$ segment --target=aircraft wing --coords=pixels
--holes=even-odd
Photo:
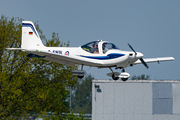
[[[159,62],[157,63],[165,61],[169,61],[176,60],[172,57],[160,57],[158,58],[151,58],[143,59],[146,63]],[[134,65],[138,64],[142,64],[143,63],[139,60],[137,60],[134,64]]]

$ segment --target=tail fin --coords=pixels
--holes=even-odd
[[[24,49],[30,49],[43,48],[44,46],[40,38],[36,29],[34,25],[31,21],[22,21],[22,37],[21,48]]]

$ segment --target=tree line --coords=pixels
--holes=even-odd
[[[13,18],[15,17],[10,18],[2,15],[0,19],[0,119],[17,119],[21,117],[26,117],[33,114],[40,115],[45,115],[50,112],[59,116],[59,119],[66,119],[69,117],[75,119],[76,117],[70,114],[68,115],[62,115],[62,113],[69,113],[69,103],[68,99],[69,91],[67,88],[75,85],[77,81],[77,77],[72,74],[71,75],[71,71],[77,69],[77,66],[73,67],[67,66],[60,64],[41,59],[42,58],[32,58],[26,57],[27,53],[16,50],[14,51],[7,50],[6,48],[21,48],[21,41],[22,23],[21,25],[22,19],[20,18]],[[40,28],[38,24],[39,23],[35,23],[36,28],[43,42],[47,46],[54,46],[56,47],[60,46],[64,46],[69,47],[69,42],[65,43],[61,42],[58,34],[53,31],[51,39],[47,39]],[[77,118],[81,119],[85,117],[77,117]]]

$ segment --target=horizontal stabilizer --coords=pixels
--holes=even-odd
[[[30,49],[18,48],[7,48],[5,49],[12,50],[21,50],[25,52],[39,52],[39,50],[35,49]]]
[[[20,48],[7,48],[5,49],[12,50],[24,50],[26,49]]]

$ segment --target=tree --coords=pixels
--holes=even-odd
[[[50,111],[57,114],[69,111],[69,107],[67,99],[69,93],[66,88],[68,86],[74,86],[77,80],[75,76],[71,74],[71,71],[77,69],[77,66],[71,67],[37,58],[32,58],[26,57],[27,53],[19,51],[18,50],[14,51],[7,50],[4,48],[10,48],[12,47],[17,48],[21,48],[21,30],[22,26],[21,23],[22,19],[18,18],[8,18],[2,15],[0,21],[0,119],[6,119],[13,116],[20,117],[24,116],[31,114],[46,114],[46,112]],[[69,43],[64,43],[60,41],[57,33],[53,33],[51,39],[47,40],[43,33],[39,28],[37,22],[35,25],[38,32],[41,38],[46,45],[47,46],[69,46]]]
[[[75,87],[74,93],[72,99],[72,110],[76,113],[82,112],[85,113],[91,113],[92,111],[92,79],[95,79],[90,75],[89,75],[83,79],[79,79],[78,82]]]
[[[150,76],[149,75],[141,74],[143,75],[135,76],[137,75],[132,76],[132,78],[130,79],[135,80],[149,80],[150,78]]]

